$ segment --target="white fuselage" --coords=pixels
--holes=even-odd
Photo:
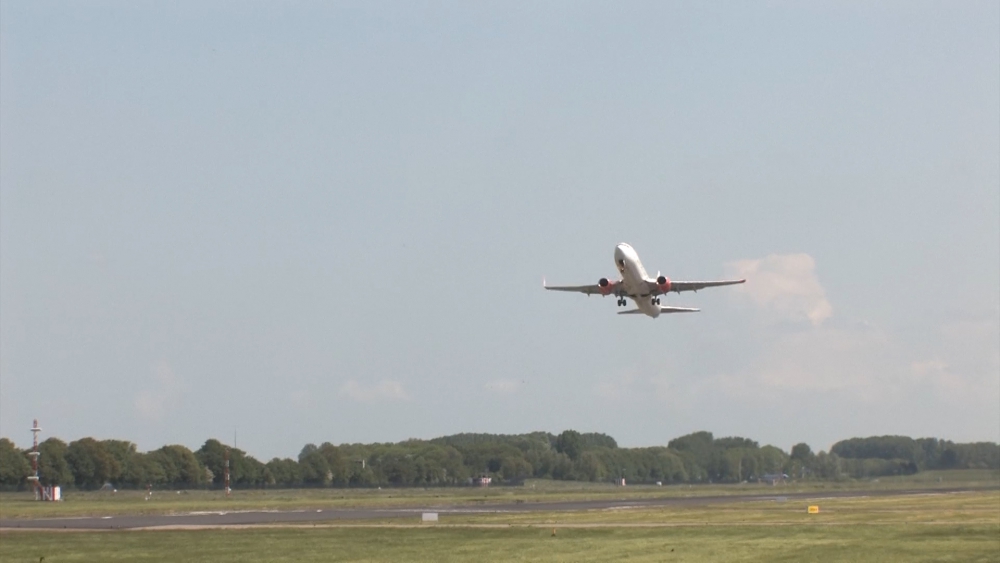
[[[614,254],[616,267],[622,277],[622,284],[629,297],[636,303],[637,308],[647,315],[654,318],[658,317],[661,311],[659,305],[654,304],[649,293],[649,282],[653,281],[644,268],[636,252],[629,244],[623,243],[617,245]]]

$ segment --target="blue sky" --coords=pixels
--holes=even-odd
[[[391,441],[459,432],[602,431],[628,446],[659,444],[694,429],[749,437],[787,449],[802,440],[821,450],[843,437],[892,433],[966,440],[1000,440],[1000,8],[995,2],[767,3],[129,3],[5,2],[0,10],[0,433],[25,446],[34,417],[50,436],[131,439],[143,449],[233,436],[256,457],[294,456],[304,443]],[[702,313],[655,320],[616,316],[614,300],[543,292],[540,283],[591,283],[613,273],[612,248],[624,240],[635,246],[647,268],[681,280],[747,275],[747,285],[670,297],[666,304],[702,307]]]

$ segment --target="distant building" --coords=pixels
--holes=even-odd
[[[491,477],[485,474],[480,475],[480,476],[472,478],[472,483],[473,485],[485,487],[490,485],[492,481]]]
[[[769,484],[773,486],[779,483],[783,483],[789,478],[787,474],[780,473],[782,474],[766,474],[760,477],[758,480],[760,482]]]

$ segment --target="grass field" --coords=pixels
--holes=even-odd
[[[189,491],[156,491],[148,502],[143,491],[95,492],[67,491],[61,503],[33,502],[31,493],[0,493],[0,518],[25,518],[95,516],[137,514],[166,514],[199,511],[274,510],[368,507],[391,507],[561,501],[573,500],[644,498],[756,494],[821,493],[842,490],[878,491],[915,488],[930,490],[953,487],[1000,487],[1000,471],[963,470],[922,472],[916,475],[865,481],[791,483],[774,487],[755,483],[736,485],[719,485],[629,486],[624,488],[602,483],[563,482],[544,480],[530,481],[521,487],[402,489],[313,489],[237,490],[228,498],[220,491],[193,490]]]
[[[109,533],[15,534],[3,536],[0,553],[3,562],[35,562],[44,556],[45,563],[84,561],[291,562],[334,561],[596,561],[732,561],[755,562],[851,561],[908,562],[928,561],[995,562],[1000,556],[997,526],[886,526],[874,528],[859,525],[847,527],[745,527],[664,529],[608,528],[560,530],[554,538],[547,530],[535,528],[488,529],[450,528],[429,529],[345,528],[325,529],[127,532]]]
[[[1000,491],[975,492],[843,499],[797,500],[726,504],[686,508],[655,508],[548,513],[470,515],[444,515],[438,524],[421,525],[414,520],[222,529],[89,532],[38,532],[8,531],[0,534],[0,561],[76,561],[297,561],[636,561],[861,561],[900,562],[921,561],[1000,562]],[[820,514],[806,514],[806,504],[819,504]]]

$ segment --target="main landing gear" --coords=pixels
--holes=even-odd
[[[627,300],[624,298],[620,298],[622,297],[618,298],[617,305],[620,306],[624,306],[627,304]]]
[[[654,305],[659,305],[660,303],[660,299],[657,297],[653,297],[651,300],[651,304]]]

